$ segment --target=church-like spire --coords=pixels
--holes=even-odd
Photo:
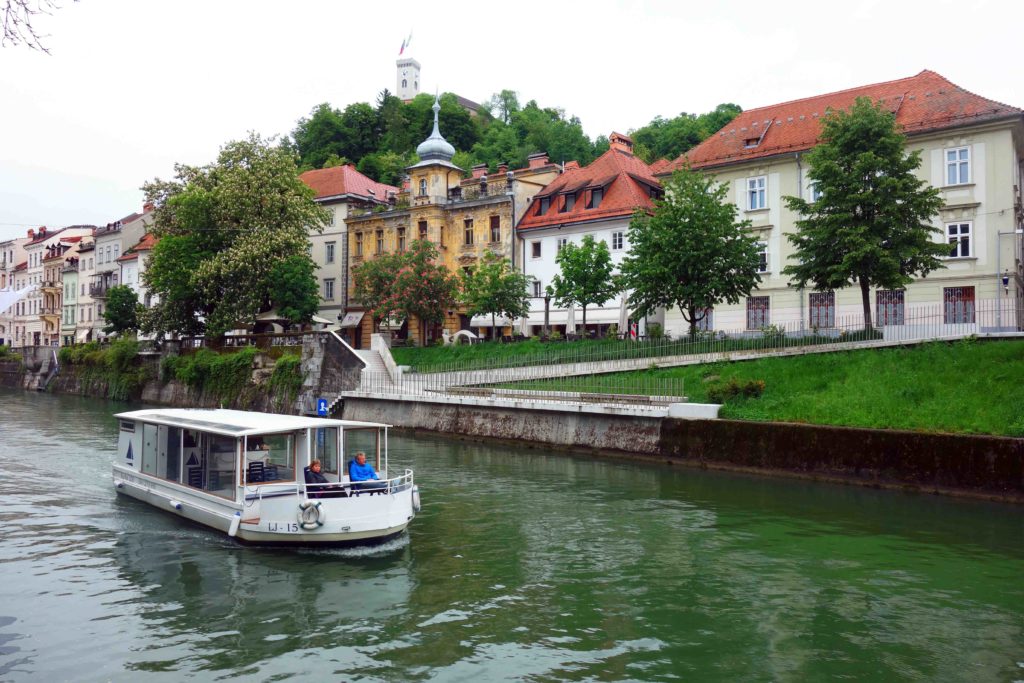
[[[432,107],[434,114],[434,121],[433,130],[430,136],[418,146],[416,152],[422,161],[437,161],[450,162],[455,153],[454,147],[444,139],[439,130],[439,116],[440,106],[438,97],[435,94],[435,101]]]

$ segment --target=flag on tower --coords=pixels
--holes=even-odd
[[[404,40],[400,49],[399,56],[401,56],[406,48],[408,47],[411,41],[412,33],[411,31],[408,38]]]

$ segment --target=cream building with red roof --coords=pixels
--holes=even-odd
[[[805,154],[818,143],[820,120],[830,109],[848,109],[858,97],[867,97],[891,110],[908,139],[908,149],[922,152],[918,176],[940,190],[945,204],[934,220],[938,240],[951,246],[946,266],[900,291],[871,291],[875,322],[884,326],[910,326],[914,317],[929,315],[929,325],[966,325],[977,331],[1019,328],[1017,311],[1024,286],[1020,231],[1024,221],[1020,191],[1024,150],[1024,111],[972,93],[927,69],[911,77],[749,110],[658,173],[663,178],[682,163],[711,174],[728,185],[740,219],[749,219],[764,248],[762,282],[757,291],[738,305],[719,305],[712,314],[713,329],[729,331],[757,330],[766,325],[783,325],[790,331],[836,328],[862,319],[860,291],[856,286],[833,292],[811,292],[792,288],[781,272],[794,250],[785,236],[794,233],[798,215],[785,207],[784,196],[798,196],[811,201],[813,190],[808,180]],[[666,313],[666,332],[685,335],[687,327],[678,310]]]
[[[523,273],[532,278],[531,309],[528,323],[530,334],[540,334],[545,323],[545,307],[548,307],[548,322],[552,329],[561,333],[582,331],[582,311],[556,307],[553,300],[545,300],[545,292],[560,269],[556,261],[557,252],[566,243],[579,244],[587,234],[607,243],[614,263],[619,264],[629,249],[627,232],[634,210],[653,208],[653,199],[662,195],[662,189],[650,166],[634,155],[632,140],[623,134],[612,133],[608,151],[586,167],[567,166],[565,172],[536,195],[517,227],[522,253]],[[588,306],[586,315],[588,331],[604,330],[614,323],[623,334],[636,322],[638,332],[643,334],[648,323],[661,323],[660,315],[653,315],[646,321],[631,321],[623,301],[629,293],[623,293],[601,306]]]

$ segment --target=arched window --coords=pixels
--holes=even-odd
[[[425,178],[421,178],[419,182],[419,195],[424,197],[427,193],[427,182]]]
[[[402,82],[402,88],[407,88],[407,79],[403,79]]]

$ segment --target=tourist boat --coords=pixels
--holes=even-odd
[[[113,482],[118,492],[226,533],[245,542],[277,544],[346,545],[382,542],[403,533],[420,508],[419,494],[410,469],[395,474],[388,469],[387,439],[389,425],[374,423],[218,409],[148,409],[117,414],[119,430],[118,451],[113,467]],[[352,482],[347,472],[353,458],[361,451],[376,468],[378,481]],[[306,472],[313,460],[319,460],[327,484],[306,483]]]

